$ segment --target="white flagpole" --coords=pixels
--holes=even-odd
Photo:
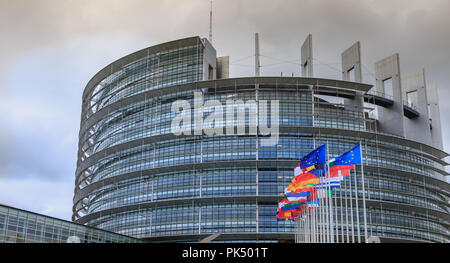
[[[365,189],[364,170],[364,166],[363,159],[361,141],[360,143],[360,149],[361,165],[362,183],[363,200],[363,204],[364,228],[365,239],[365,243],[368,243],[367,223],[366,204],[365,193]],[[366,150],[367,148],[367,143],[366,145]]]
[[[303,232],[302,239],[302,243],[306,243],[306,236],[305,232],[306,230],[305,223],[305,219],[306,221],[305,216],[302,221],[302,226]]]
[[[320,180],[319,178],[320,182],[319,186],[320,186],[318,194],[319,194],[321,202],[321,229],[322,239],[322,243],[326,243],[326,233],[325,214],[325,200],[323,194],[322,183],[323,185],[323,178],[321,174]]]
[[[304,214],[303,227],[303,231],[304,229],[303,234],[303,243],[307,243],[306,234],[306,217]]]
[[[298,240],[299,243],[304,243],[302,242],[303,240],[303,234],[304,236],[303,227],[303,220],[301,217],[299,220],[299,225]]]
[[[322,235],[322,215],[321,210],[322,208],[320,203],[317,209],[318,209],[318,220],[319,224],[318,225],[319,243],[321,243],[323,242]],[[318,193],[316,188],[316,192],[317,196],[316,195],[317,200],[320,200],[320,196],[319,191]],[[320,175],[319,177],[319,186],[320,184]]]
[[[330,242],[333,243],[334,243],[334,231],[333,212],[333,208],[332,197],[330,196],[332,192],[331,191],[330,181],[329,162],[329,151],[328,142],[327,140],[326,149],[326,154],[327,152],[326,158],[327,156],[326,164],[327,170],[326,168],[327,184],[327,196],[329,204],[329,212],[330,226],[329,224],[330,230]]]
[[[298,222],[296,222],[294,232],[294,242],[297,243],[298,243],[298,228],[299,230]]]
[[[297,239],[297,243],[301,243],[301,235],[303,234],[302,231],[302,221],[301,217],[299,217],[298,222],[298,226]]]
[[[330,243],[330,236],[329,215],[328,210],[329,206],[326,189],[325,184],[326,186],[326,173],[325,176],[323,179],[322,190],[324,197],[323,197],[325,202],[324,207],[325,224],[326,232],[326,242],[329,243]]]
[[[350,227],[351,225],[352,239],[352,243],[355,243],[355,235],[354,231],[355,227],[354,226],[353,209],[353,193],[354,193],[353,189],[353,185],[351,181],[351,176],[350,179],[350,183],[349,181],[350,191],[350,208],[351,214],[350,212],[351,218],[351,222]]]
[[[317,243],[317,224],[315,214],[315,212],[313,208],[308,206],[308,210],[310,211],[312,217],[313,223],[313,243]]]
[[[312,193],[311,198],[312,205],[310,208],[308,204],[307,206],[307,210],[310,210],[311,212],[314,223],[314,238],[313,242],[316,243],[317,243],[317,227],[316,212],[314,208],[313,209],[314,202],[313,204],[314,197],[314,193]]]
[[[356,207],[356,211],[357,229],[357,233],[358,243],[361,243],[360,227],[359,212],[358,199],[359,199],[357,183],[357,175],[356,170],[355,168],[354,177],[355,189],[356,197],[355,195]],[[356,166],[355,167],[356,169]]]
[[[312,221],[311,216],[308,210],[308,220],[309,228],[308,232],[309,234],[309,243],[312,243],[313,242],[312,229]]]
[[[308,243],[308,219],[305,215],[305,221],[303,222],[305,230],[304,232],[305,238],[305,243]]]
[[[314,212],[308,205],[306,209],[310,215],[312,224],[311,225],[311,232],[312,234],[311,239],[311,243],[316,243],[316,224]]]
[[[340,219],[341,225],[340,223],[341,235],[341,243],[344,243],[344,232],[343,221],[344,223],[343,216],[343,209],[342,194],[342,184],[340,190],[339,193],[341,194],[339,195],[340,203]],[[342,183],[342,181],[341,180],[341,185]]]
[[[345,195],[344,197],[345,201],[345,209],[346,225],[346,240],[348,244],[350,242],[349,233],[348,211],[347,200],[348,202],[347,187],[347,180],[344,179]]]
[[[319,192],[321,196],[322,202],[322,219],[323,237],[323,243],[327,243],[328,241],[327,231],[327,227],[326,208],[326,201],[323,187],[324,183],[324,177],[325,176],[321,175],[321,179],[320,192]]]
[[[302,224],[300,217],[299,219],[298,226],[298,230],[296,234],[297,234],[297,236],[296,243],[300,243],[301,229],[301,222]]]
[[[306,243],[307,242],[306,237],[307,232],[306,227],[306,218],[305,216],[302,223],[303,227],[302,225],[303,231],[303,243]]]
[[[302,235],[301,237],[302,243],[306,243],[305,234],[305,217],[303,217],[302,222]]]
[[[307,243],[311,243],[310,234],[310,220],[309,215],[306,215],[307,223]]]
[[[323,188],[322,190],[323,179],[322,174],[320,174],[319,179],[318,195],[321,201],[320,209],[321,227],[321,235],[322,243],[326,243],[326,231],[325,222],[324,205],[325,201],[323,195]]]
[[[294,235],[294,242],[297,243],[298,243],[298,222],[295,222]]]
[[[337,200],[336,195],[335,193],[333,197],[334,199],[334,205],[335,219],[334,224],[335,222],[335,232],[336,238],[335,236],[336,240],[336,243],[339,243],[339,239],[338,222],[337,205]]]
[[[320,190],[319,187],[316,187],[314,193],[314,200],[316,208],[315,209],[317,224],[317,243],[322,243],[324,242],[323,233],[323,224],[322,219],[323,221],[322,214],[322,202],[320,202],[321,198]],[[318,184],[320,187],[321,179],[321,174],[319,174],[319,180]]]

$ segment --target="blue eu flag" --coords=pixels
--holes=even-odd
[[[360,164],[362,163],[361,152],[361,145],[358,145],[351,150],[335,158],[334,166],[335,165],[349,165]]]
[[[303,169],[314,168],[308,172],[315,174],[317,176],[318,176],[323,172],[326,164],[326,144],[325,144],[314,150],[300,160],[300,168]]]

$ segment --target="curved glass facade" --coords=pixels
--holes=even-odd
[[[351,98],[364,93],[363,88],[349,89],[336,80],[332,86],[326,80],[297,78],[246,78],[202,81],[202,44],[168,47],[164,52],[152,53],[150,49],[119,67],[116,71],[88,84],[84,96],[80,135],[73,219],[77,222],[127,235],[157,241],[195,241],[211,233],[222,232],[219,241],[294,241],[294,224],[289,222],[277,222],[275,214],[280,196],[293,177],[293,170],[299,159],[321,144],[328,143],[331,159],[361,142],[365,156],[364,163],[368,229],[370,235],[386,238],[438,242],[449,242],[450,207],[448,203],[450,196],[450,186],[442,180],[444,175],[442,158],[447,155],[437,149],[398,137],[379,133],[365,114],[362,106],[348,107],[330,102],[324,94],[332,90],[333,96]],[[279,140],[276,146],[263,146],[261,134],[208,136],[204,135],[178,136],[172,135],[171,124],[176,114],[171,111],[173,102],[181,99],[193,104],[194,92],[201,92],[206,100],[218,100],[224,105],[229,101],[253,101],[256,105],[262,100],[279,100]],[[362,181],[357,179],[358,196],[342,187],[336,194],[345,194],[362,199]],[[356,183],[347,178],[345,183],[349,185]],[[339,231],[351,231],[339,225]],[[338,214],[346,212],[338,206]],[[239,121],[248,124],[248,118]],[[224,121],[225,127],[231,123]]]

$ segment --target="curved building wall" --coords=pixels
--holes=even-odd
[[[187,64],[194,63],[194,75],[182,73],[177,81],[168,81],[159,85],[148,84],[162,81],[152,78],[152,74],[136,73],[136,69],[154,61],[150,53],[145,53],[99,81],[91,81],[86,89],[81,123],[73,219],[77,222],[127,235],[158,241],[197,241],[202,237],[215,232],[223,233],[218,240],[231,241],[261,241],[294,240],[294,225],[289,222],[277,222],[275,212],[282,193],[293,177],[293,170],[300,158],[319,145],[328,143],[331,159],[361,142],[363,146],[368,229],[369,234],[389,239],[440,242],[450,242],[449,221],[450,217],[449,208],[450,186],[441,179],[447,174],[441,168],[445,164],[441,159],[448,156],[439,149],[391,135],[379,133],[365,116],[363,109],[358,101],[350,106],[327,102],[326,95],[345,98],[351,101],[360,99],[370,89],[369,85],[333,80],[306,78],[248,78],[201,81],[201,59],[186,50],[186,60],[182,59],[180,72],[189,71]],[[218,99],[224,106],[228,100],[243,101],[279,100],[279,140],[277,145],[269,147],[261,145],[263,137],[259,134],[208,136],[176,136],[172,134],[171,123],[176,114],[171,111],[173,101],[184,99],[193,105],[194,92],[202,92],[205,101]],[[362,183],[359,175],[357,181],[358,195],[350,191],[350,185],[356,183],[348,178],[344,181],[347,186],[336,190],[336,196],[346,195],[362,199]],[[356,226],[337,225],[342,234],[356,230]],[[345,210],[338,203],[338,213],[344,216]],[[359,199],[360,219],[362,223],[362,207]],[[248,124],[248,119],[238,120]],[[135,83],[136,74],[140,76]],[[224,126],[231,124],[225,121]]]

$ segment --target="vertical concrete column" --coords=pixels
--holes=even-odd
[[[354,71],[354,75],[355,77],[353,81],[362,83],[362,76],[361,57],[360,42],[358,41],[349,48],[346,50],[341,54],[342,60],[342,70],[343,80],[347,81],[351,81],[350,74],[352,70]]]
[[[432,141],[430,127],[430,123],[428,113],[428,103],[426,87],[425,74],[424,68],[419,71],[407,74],[402,76],[402,84],[404,88],[404,95],[403,93],[404,100],[412,104],[419,113],[419,117],[409,118],[405,118],[405,138],[427,144],[432,146]]]
[[[378,107],[379,117],[379,131],[401,136],[405,136],[404,127],[404,118],[403,99],[403,95],[401,83],[399,54],[398,53],[381,60],[375,63],[376,88],[377,92],[387,94],[392,96],[394,103],[391,107]],[[388,82],[392,84],[391,87],[386,86]]]
[[[439,99],[438,90],[436,85],[427,85],[426,87],[428,95],[428,103],[430,123],[430,129],[431,133],[432,145],[437,148],[443,150],[443,145],[440,114],[439,103]]]
[[[358,41],[350,47],[344,51],[341,55],[342,61],[342,70],[343,80],[347,81],[351,81],[350,73],[353,69],[355,75],[355,79],[353,81],[362,83],[361,51],[360,46],[360,42]],[[344,99],[344,103],[345,107],[349,110],[356,111],[360,111],[362,115],[360,116],[364,116],[364,108],[363,110],[364,105],[363,94],[360,92],[356,92],[355,98],[351,99]]]
[[[216,71],[216,67],[217,53],[215,49],[209,41],[205,38],[203,38],[202,40],[201,38],[204,47],[203,52],[203,80],[211,80],[215,79],[217,74]]]
[[[301,47],[301,64],[302,70],[301,72],[303,77],[313,77],[313,57],[312,40],[312,36],[310,33]]]
[[[224,56],[222,57],[218,57],[216,63],[217,69],[216,67],[217,77],[215,78],[220,79],[228,79],[229,77],[229,56]]]

